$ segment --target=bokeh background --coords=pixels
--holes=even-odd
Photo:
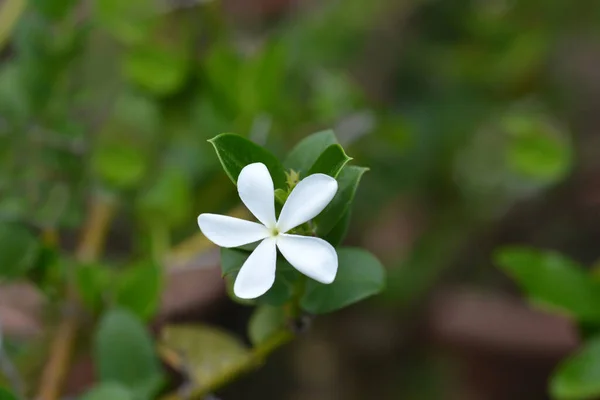
[[[229,300],[219,274],[217,254],[197,235],[196,216],[202,212],[228,213],[240,204],[234,187],[223,172],[207,139],[225,131],[243,135],[282,156],[306,135],[331,127],[356,163],[371,167],[358,189],[347,244],[368,247],[388,269],[389,279],[385,294],[346,310],[316,319],[307,333],[275,354],[264,367],[217,394],[222,399],[285,399],[532,400],[548,398],[546,384],[554,365],[578,346],[578,334],[568,320],[530,307],[510,280],[493,264],[493,252],[509,243],[559,250],[590,267],[598,259],[600,234],[600,2],[552,0],[319,0],[93,0],[4,0],[0,2],[0,219],[22,223],[43,235],[53,232],[64,254],[74,250],[90,198],[103,197],[120,204],[107,241],[103,260],[118,265],[148,252],[167,253],[161,304],[151,326],[193,321],[216,324],[243,338],[251,310]],[[55,318],[58,297],[51,286],[61,279],[49,271],[45,291],[19,280],[0,285],[0,311],[5,335],[21,344],[44,337]],[[76,395],[94,379],[89,357],[81,353],[68,377],[69,391]]]

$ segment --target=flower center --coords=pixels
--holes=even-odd
[[[279,233],[280,233],[278,228],[277,227],[273,227],[271,230],[271,236],[274,237],[279,235]]]

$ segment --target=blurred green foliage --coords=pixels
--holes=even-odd
[[[391,261],[386,297],[394,306],[411,304],[437,280],[452,257],[478,228],[495,220],[519,200],[530,198],[564,180],[574,165],[572,101],[556,80],[554,66],[561,38],[590,29],[594,35],[600,6],[553,0],[521,2],[499,1],[419,1],[351,0],[303,6],[275,19],[246,20],[243,15],[230,16],[220,2],[203,2],[179,8],[179,1],[98,0],[91,3],[71,0],[5,0],[0,10],[0,281],[27,275],[56,301],[63,293],[69,267],[75,265],[74,281],[87,310],[102,317],[97,337],[98,348],[114,334],[116,319],[131,327],[132,337],[147,372],[121,381],[110,376],[111,366],[97,349],[97,361],[109,377],[88,395],[90,399],[111,396],[126,399],[152,392],[160,374],[142,324],[155,314],[163,284],[161,262],[169,247],[197,232],[193,217],[200,212],[227,212],[237,201],[235,189],[219,168],[219,161],[206,141],[221,132],[236,132],[282,156],[293,150],[282,166],[245,141],[247,160],[230,160],[229,176],[233,180],[248,160],[267,162],[279,188],[286,188],[285,170],[334,172],[347,161],[330,130],[294,145],[307,134],[331,126],[349,154],[372,169],[354,196],[365,169],[349,166],[340,171],[341,194],[318,220],[318,232],[334,245],[340,244],[349,228],[355,242],[387,206],[400,198],[414,202],[427,217],[427,225],[408,255],[396,255]],[[497,261],[520,283],[529,296],[583,321],[596,321],[596,282],[561,256],[519,250],[500,254]],[[72,238],[83,223],[89,198],[107,195],[121,203],[117,232],[108,244],[108,258],[92,265],[77,263],[70,254]],[[265,311],[292,296],[288,275],[294,271],[281,265],[274,289],[262,299],[254,320],[251,336],[257,343],[270,334],[269,324],[279,325],[278,317]],[[577,398],[586,385],[577,365],[564,373],[584,383],[559,383],[555,392]],[[358,267],[347,278],[365,284],[357,299],[381,288],[381,276],[364,276]],[[240,267],[241,251],[222,251],[224,273]],[[304,306],[314,312],[329,311],[350,301],[341,296],[335,305],[313,299]],[[58,232],[60,248],[44,241],[47,232]],[[224,135],[212,141],[215,148],[232,136]],[[322,161],[316,158],[326,148],[332,154]]]

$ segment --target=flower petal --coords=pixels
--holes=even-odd
[[[227,216],[212,214],[201,214],[198,218],[198,224],[203,234],[211,241],[219,246],[228,248],[231,247],[236,247],[255,242],[270,236],[270,231],[264,226],[258,223]]]
[[[250,255],[242,266],[236,278],[234,285],[234,292],[237,297],[244,299],[252,299],[260,296],[267,292],[272,286],[275,280],[276,264],[276,237],[264,239]]]
[[[285,234],[280,234],[277,238],[277,246],[282,254],[288,262],[300,272],[317,281],[326,284],[334,282],[338,267],[338,259],[336,251],[329,243],[322,239],[314,237]]]
[[[335,195],[338,187],[337,182],[334,178],[324,174],[313,174],[300,181],[290,194],[281,212],[277,226],[280,232],[286,232],[315,217],[328,205]]]
[[[254,163],[248,165],[243,168],[238,177],[237,184],[239,195],[242,201],[257,219],[269,228],[274,228],[276,223],[275,210],[274,185],[271,176],[266,166],[261,163]]]

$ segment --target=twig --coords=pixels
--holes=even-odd
[[[68,286],[68,306],[73,307],[65,313],[58,327],[51,345],[49,358],[42,374],[37,400],[58,400],[68,370],[76,339],[79,324],[76,313],[73,308],[77,307],[78,300],[72,277],[69,277]],[[76,255],[79,261],[87,262],[95,260],[98,256],[103,246],[105,237],[114,211],[114,203],[105,197],[95,197],[92,201],[87,220]]]
[[[276,350],[292,340],[294,336],[293,332],[287,329],[283,329],[275,334],[269,339],[260,345],[254,348],[249,356],[237,364],[233,365],[214,377],[208,381],[202,382],[198,382],[200,386],[192,389],[190,394],[185,398],[191,400],[201,400],[211,395],[215,391],[243,375],[261,366],[269,355]],[[181,395],[174,393],[164,397],[160,400],[181,400]]]

